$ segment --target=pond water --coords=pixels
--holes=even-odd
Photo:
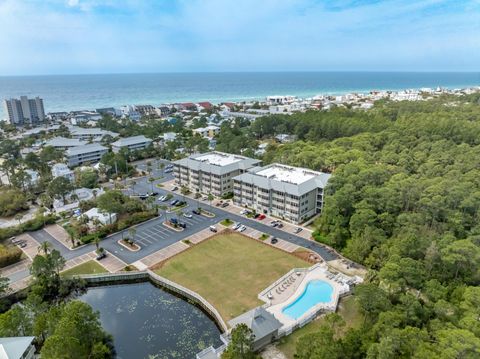
[[[104,329],[113,336],[118,359],[144,358],[151,359],[178,358],[195,358],[195,354],[201,350],[211,345],[218,347],[221,343],[219,336],[220,332],[213,321],[201,309],[178,297],[155,286],[149,282],[131,284],[113,285],[89,288],[79,299],[88,303],[96,310],[100,312],[100,318]]]

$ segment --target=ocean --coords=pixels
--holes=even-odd
[[[444,72],[314,72],[254,72],[250,73],[176,73],[130,74],[65,75],[0,77],[0,100],[25,95],[30,97],[39,96],[43,98],[46,112],[80,110],[131,104],[146,104],[159,105],[163,103],[209,101],[213,103],[244,100],[261,99],[269,95],[290,95],[302,97],[308,97],[320,94],[338,94],[352,92],[367,92],[371,90],[395,90],[428,87],[462,88],[472,86],[480,86],[480,72],[458,72],[454,73]],[[0,108],[0,119],[5,118],[3,104]]]

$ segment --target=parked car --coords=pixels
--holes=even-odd
[[[195,209],[196,210],[192,210],[192,213],[196,215],[200,215],[202,213],[200,211]]]
[[[157,200],[163,202],[167,200],[167,198],[164,194],[164,196],[160,196]]]
[[[283,228],[283,225],[280,221],[277,225],[277,228]]]
[[[255,219],[259,218],[261,216],[259,215],[261,214],[257,213],[252,217]]]
[[[237,223],[233,225],[232,229],[235,230],[239,229],[242,225],[241,223]]]
[[[278,239],[274,237],[273,237],[270,242],[272,243],[270,244],[274,244],[278,243]]]
[[[178,201],[176,204],[176,206],[181,206],[186,205],[186,201]]]
[[[173,186],[171,190],[173,191],[177,191],[178,189],[178,187],[177,186]]]
[[[243,232],[248,228],[244,225],[243,225],[238,229],[239,232]]]
[[[178,224],[178,219],[174,218],[171,218],[170,221],[170,223],[175,225]]]
[[[225,203],[222,203],[221,207],[224,208],[230,205],[229,204],[228,202],[223,202]]]
[[[302,231],[303,229],[299,227],[297,227],[294,229],[294,233],[296,234]]]
[[[244,209],[240,211],[241,216],[242,215],[245,215],[249,213],[250,212],[246,209]]]
[[[207,201],[208,200],[208,196],[204,196],[201,198],[203,201]]]
[[[183,216],[187,218],[192,218],[193,217],[191,213],[186,212],[182,214],[184,215]]]
[[[160,194],[157,192],[152,192],[148,194],[151,196],[156,196]]]
[[[210,225],[209,230],[215,233],[217,232],[217,228],[215,226],[211,226]]]
[[[19,243],[19,247],[21,248],[25,248],[27,245],[27,243],[22,241],[22,242]]]
[[[178,204],[180,202],[176,199],[175,199],[171,201],[170,204],[172,206],[174,206]]]
[[[164,171],[164,173],[169,173],[173,172],[173,168],[166,168]]]
[[[258,220],[262,220],[266,218],[267,217],[263,214],[261,214],[258,218]]]
[[[139,198],[142,200],[145,200],[149,197],[148,194],[142,194],[140,196],[139,194]]]
[[[223,202],[221,199],[220,201],[216,203],[217,208],[218,207],[222,205],[223,203]]]
[[[168,169],[168,168],[172,168],[175,166],[173,164],[169,164],[164,167]]]
[[[279,222],[275,220],[270,222],[270,226],[275,227],[277,227],[279,223]]]
[[[178,226],[185,229],[187,227],[186,223],[180,222],[179,221]]]
[[[96,259],[99,260],[103,260],[101,259],[106,258],[107,255],[104,251],[98,254],[97,255]]]

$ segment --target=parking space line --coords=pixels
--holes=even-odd
[[[154,230],[156,231],[149,229],[145,230],[146,233],[145,234],[151,237],[156,238],[155,236],[162,238],[163,238],[163,232],[156,230]]]

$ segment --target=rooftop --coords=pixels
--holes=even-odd
[[[147,142],[151,142],[152,140],[142,135],[138,135],[140,136],[135,136],[123,138],[122,138],[111,144],[114,146],[120,147],[125,146],[143,143]]]
[[[287,183],[298,184],[305,182],[317,176],[322,174],[308,169],[288,166],[278,164],[274,164],[266,167],[255,173],[258,175],[274,180]]]
[[[107,150],[107,148],[98,144],[89,144],[82,146],[69,148],[66,153],[67,153],[67,156],[71,156],[78,155],[86,153],[91,153],[91,152]]]
[[[18,359],[23,358],[24,353],[25,353],[31,344],[35,337],[31,336],[32,337],[8,337],[0,338],[0,358],[5,359]]]
[[[56,137],[49,140],[45,143],[46,146],[59,147],[73,147],[80,146],[85,144],[87,143],[78,139],[74,139],[61,137]]]
[[[252,331],[255,336],[255,340],[259,340],[268,335],[274,332],[282,327],[282,323],[276,319],[274,315],[267,311],[262,307],[260,306],[249,311],[229,321],[229,324],[232,328],[239,324],[246,324]]]
[[[194,159],[197,161],[206,162],[206,163],[222,167],[235,163],[240,162],[246,158],[230,154],[218,152],[209,152],[211,153],[206,153],[199,156]]]

